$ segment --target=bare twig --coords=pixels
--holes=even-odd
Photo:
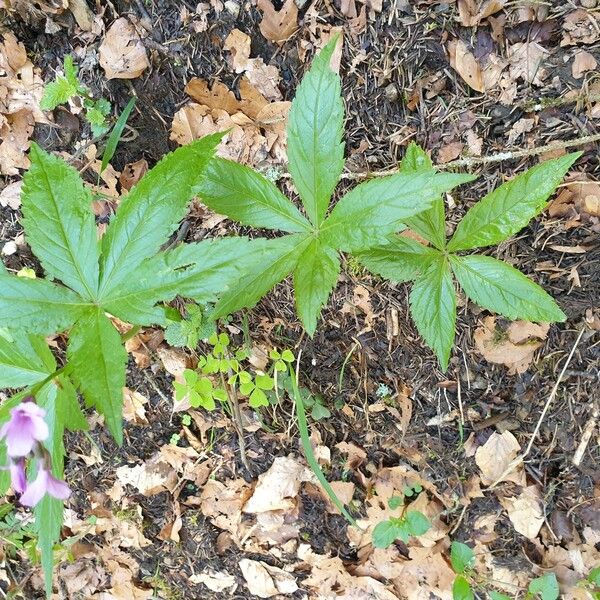
[[[581,440],[571,462],[576,466],[579,466],[582,460],[593,433],[598,423],[598,417],[600,413],[597,405],[595,403],[592,413],[592,417],[587,422],[582,435]]]
[[[492,490],[511,473],[518,466],[522,464],[531,451],[546,415],[557,393],[559,386],[562,381],[579,343],[586,329],[582,328],[569,354],[556,382],[545,404],[530,440],[524,452],[515,458],[507,467],[494,483],[489,486],[486,490]]]

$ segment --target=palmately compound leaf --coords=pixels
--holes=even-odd
[[[574,162],[580,157],[582,153],[578,152],[541,163],[492,191],[470,209],[458,225],[454,234],[448,244],[448,250],[453,252],[488,246],[497,244],[518,232],[546,207],[549,198]]]
[[[475,563],[475,556],[473,550],[467,545],[461,542],[453,541],[451,545],[451,555],[450,557],[453,570],[458,574],[462,574],[467,570],[472,568]]]
[[[69,363],[72,369],[71,374],[83,395],[87,404],[93,406],[104,416],[108,427],[118,444],[122,444],[122,412],[123,394],[122,389],[125,385],[125,381],[127,354],[121,342],[120,335],[101,310],[91,310],[78,321],[71,331],[67,353]]]
[[[90,191],[85,187],[77,170],[70,166],[62,159],[46,152],[33,142],[30,153],[31,166],[25,175],[22,196],[23,225],[27,241],[49,276],[60,280],[86,299],[93,299],[97,296],[99,264],[99,253],[95,220],[91,207],[92,198]]]
[[[560,591],[556,576],[554,573],[545,573],[544,575],[531,581],[528,587],[528,593],[542,600],[557,600],[559,597]]]
[[[242,308],[251,308],[269,291],[294,270],[300,256],[313,239],[310,235],[298,234],[293,234],[265,241],[261,251],[239,259],[244,262],[242,268],[244,275],[219,299],[208,319],[213,320],[231,314]]]
[[[328,245],[347,252],[353,252],[367,249],[380,244],[385,244],[389,235],[401,229],[406,219],[431,207],[433,201],[443,193],[462,183],[473,180],[473,176],[462,174],[423,172],[413,174],[401,173],[364,182],[347,193],[336,205],[321,229],[322,240]]]
[[[433,261],[427,270],[416,279],[410,294],[410,305],[411,315],[419,333],[436,354],[443,370],[446,371],[455,335],[456,307],[456,297],[450,268],[447,260],[441,254],[438,260]]]
[[[445,227],[445,217],[444,202],[441,196],[434,200],[430,208],[406,220],[405,224],[412,230],[434,245],[438,249],[443,250],[446,242]],[[415,173],[433,171],[433,165],[431,159],[423,149],[413,142],[408,147],[405,155],[400,165],[400,172],[405,173]]]
[[[426,246],[404,235],[395,235],[390,238],[390,243],[356,254],[358,260],[371,272],[396,282],[405,282],[414,280],[429,267],[432,261],[441,256],[439,251]]]
[[[567,318],[550,295],[519,271],[506,263],[490,257],[474,255],[461,257],[452,254],[450,258],[453,271],[459,283],[469,298],[480,306],[511,319],[521,319],[538,322],[562,322]]]
[[[204,178],[197,190],[204,204],[216,212],[234,219],[243,224],[258,227],[285,231],[291,233],[299,233],[311,230],[311,225],[289,199],[284,196],[274,184],[252,169],[229,160],[214,158],[207,167]]]
[[[337,282],[340,272],[340,260],[337,252],[333,249],[322,245],[316,237],[302,254],[294,271],[294,287],[297,313],[301,320],[305,329],[310,336],[314,334],[322,306],[326,303],[328,298]]]
[[[0,388],[17,388],[33,384],[43,380],[55,370],[52,368],[48,369],[48,365],[42,359],[36,350],[38,340],[37,336],[28,336],[24,334],[0,329]]]
[[[215,134],[200,139],[169,154],[144,176],[122,201],[102,240],[100,295],[104,299],[136,270],[143,261],[155,255],[166,241],[184,216],[189,202],[201,180],[203,171],[223,134]]]
[[[157,302],[167,302],[178,296],[191,298],[201,303],[212,302],[238,280],[244,272],[244,266],[249,257],[259,258],[267,245],[266,240],[261,239],[252,241],[241,237],[229,237],[220,239],[212,239],[193,244],[183,244],[176,248],[158,254],[142,263],[138,269],[134,278],[130,278],[112,291],[109,297],[105,299],[103,305],[106,310],[125,321],[139,325],[166,324],[164,310],[155,307]]]
[[[337,37],[328,43],[315,58],[310,69],[303,79],[298,88],[290,110],[288,124],[287,151],[289,162],[289,169],[309,219],[316,227],[321,224],[328,208],[331,197],[344,167],[344,145],[342,141],[344,112],[339,75],[333,72],[330,67],[330,61],[337,42]]]
[[[453,584],[452,591],[452,596],[453,600],[474,600],[474,594],[472,590],[471,586],[467,579],[462,576],[463,575],[458,575],[455,579]]]
[[[10,330],[24,328],[30,333],[48,335],[61,331],[71,326],[89,305],[76,294],[70,290],[41,279],[34,280],[10,275],[0,275],[0,322]]]

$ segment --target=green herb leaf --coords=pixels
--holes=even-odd
[[[204,170],[223,134],[215,134],[198,140],[169,154],[144,176],[122,201],[103,238],[102,246],[100,295],[105,298],[135,271],[145,259],[153,257],[167,240],[185,214],[194,189],[198,186]]]
[[[213,210],[247,225],[285,231],[290,233],[310,231],[311,225],[295,206],[277,188],[274,184],[252,169],[229,160],[214,158],[206,169],[205,176],[198,189],[203,203]]]
[[[299,257],[310,242],[311,238],[301,234],[294,234],[274,239],[265,240],[261,250],[240,258],[240,265],[244,274],[225,292],[215,306],[209,318],[213,320],[233,313],[241,308],[252,307],[272,288],[289,274],[295,268]]]
[[[443,371],[447,369],[449,359],[455,335],[456,307],[456,297],[451,272],[447,260],[441,255],[437,260],[433,261],[425,273],[418,277],[414,284],[410,294],[410,307],[413,320],[419,332],[426,342],[435,351]]]
[[[294,272],[294,286],[296,302],[296,309],[305,329],[310,336],[314,334],[322,306],[326,303],[328,298],[337,282],[340,272],[340,264],[338,253],[331,248],[321,244],[317,237],[306,249],[300,257]]]
[[[589,582],[596,586],[600,586],[600,566],[592,569],[590,571],[586,579]]]
[[[564,321],[566,316],[551,297],[540,287],[516,269],[503,262],[490,257],[473,255],[464,257],[450,256],[451,264],[455,275],[468,297],[482,307],[500,314],[510,319],[522,319],[538,322],[547,322]]]
[[[94,406],[104,416],[108,427],[118,444],[122,444],[122,414],[123,394],[122,389],[125,385],[125,378],[127,354],[122,345],[120,335],[100,309],[89,312],[76,323],[70,334],[67,354],[73,377],[82,393],[88,405]]]
[[[121,136],[131,112],[135,106],[136,98],[132,97],[128,102],[118,119],[110,135],[105,149],[103,153],[100,174],[104,171],[112,159],[119,143]]]
[[[511,597],[505,594],[492,590],[493,591],[489,591],[490,600],[511,600]]]
[[[106,116],[99,110],[95,106],[86,110],[85,115],[86,120],[90,123],[93,136],[98,137],[104,134],[108,130],[108,126],[106,120]]]
[[[469,582],[461,575],[460,575],[455,578],[452,589],[452,596],[453,600],[474,600],[474,595]]]
[[[30,153],[31,166],[25,175],[22,196],[23,225],[28,243],[41,262],[48,275],[61,281],[87,299],[96,298],[98,285],[99,255],[95,219],[91,207],[92,195],[84,185],[79,173],[62,159],[46,152],[33,142]]]
[[[439,249],[443,250],[446,241],[445,230],[445,215],[443,198],[439,197],[432,202],[432,207],[406,220],[405,224],[412,230],[417,233],[430,242]],[[400,172],[405,173],[415,173],[433,171],[433,165],[431,159],[423,149],[415,143],[413,141],[408,147],[405,155],[400,165]]]
[[[29,279],[8,275],[0,275],[0,322],[11,330],[23,328],[32,333],[47,335],[62,331],[72,325],[88,305],[80,297],[70,290],[41,279]]]
[[[388,519],[377,524],[374,529],[372,534],[373,546],[377,548],[387,548],[392,544],[400,537],[398,523],[399,519]]]
[[[55,80],[49,83],[45,86],[42,98],[40,102],[40,109],[47,111],[53,110],[58,106],[66,103],[69,99],[78,94],[78,88],[71,83],[68,79],[62,76],[57,76]]]
[[[32,343],[34,336],[27,336],[22,333],[12,333],[0,329],[0,388],[16,388],[26,386],[43,380],[52,373],[54,369],[48,369],[36,351]]]
[[[543,600],[555,600],[559,598],[560,591],[556,576],[554,573],[545,573],[544,575],[531,581],[528,587],[529,595],[537,596]]]
[[[474,566],[475,560],[475,556],[473,550],[468,545],[454,540],[451,545],[451,564],[453,569],[457,574],[461,574]]]
[[[346,194],[336,205],[321,229],[322,242],[338,249],[349,252],[364,250],[381,244],[385,244],[389,235],[401,229],[407,218],[431,207],[432,203],[443,193],[462,183],[473,180],[472,176],[459,174],[425,172],[413,174],[401,173],[386,177],[373,179],[359,185]]]
[[[425,534],[431,527],[431,523],[425,515],[419,511],[413,511],[408,511],[405,517],[406,523],[410,532],[410,534],[416,537]]]
[[[470,209],[458,226],[448,245],[448,250],[453,252],[488,246],[497,244],[518,232],[546,207],[549,198],[574,162],[582,155],[578,152],[541,163],[492,191]]]
[[[315,58],[310,69],[298,87],[289,114],[287,148],[290,172],[297,188],[307,214],[312,223],[317,226],[321,224],[327,211],[332,194],[344,168],[344,145],[342,141],[344,114],[344,108],[341,96],[341,85],[339,76],[330,69],[330,61],[337,42],[337,37],[327,44]]]
[[[393,281],[402,282],[414,280],[427,269],[433,260],[440,256],[439,252],[420,243],[406,236],[396,235],[390,237],[389,243],[357,254],[358,260],[370,271]]]

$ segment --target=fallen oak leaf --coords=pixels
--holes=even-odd
[[[286,0],[280,10],[276,10],[271,0],[258,0],[257,5],[258,9],[263,13],[263,17],[260,23],[259,28],[263,36],[271,42],[282,43],[291,37],[298,28],[298,9],[295,0]]]

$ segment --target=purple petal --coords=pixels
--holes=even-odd
[[[32,432],[34,438],[38,441],[43,441],[47,439],[49,435],[49,430],[47,425],[43,418],[37,416],[31,418]]]
[[[6,438],[7,454],[11,457],[24,457],[31,453],[32,450],[35,443],[35,440],[30,432],[29,421],[27,424],[20,428],[16,426],[9,428]]]
[[[22,458],[18,460],[10,463],[9,470],[10,468],[11,480],[12,486],[15,493],[21,494],[25,491],[27,484],[27,480],[25,470],[25,460]]]
[[[46,493],[49,475],[48,471],[40,468],[37,476],[34,482],[30,483],[20,498],[20,503],[25,506],[32,507],[38,504],[42,499]]]
[[[31,401],[24,401],[16,407],[12,412],[18,411],[24,416],[31,418],[44,418],[46,415],[46,411],[35,403]]]
[[[49,474],[48,476],[47,489],[47,493],[56,498],[60,500],[65,500],[69,498],[71,494],[71,491],[68,485],[63,481],[56,478]]]

